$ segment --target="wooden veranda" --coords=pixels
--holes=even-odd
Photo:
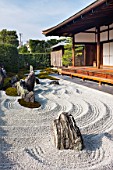
[[[66,75],[70,75],[68,76],[82,78],[84,80],[91,80],[99,82],[99,86],[100,85],[103,83],[112,84],[113,86],[113,68],[105,67],[101,67],[100,69],[92,67],[73,67],[69,68],[66,68],[58,69],[59,74]]]

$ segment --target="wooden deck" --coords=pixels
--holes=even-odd
[[[112,84],[113,86],[113,68],[103,68],[99,69],[92,67],[75,67],[71,68],[66,68],[58,69],[59,74],[66,75],[68,75],[72,77],[74,76],[75,77],[82,78],[84,80],[88,80],[86,79],[99,82],[99,86],[100,85],[103,83]]]

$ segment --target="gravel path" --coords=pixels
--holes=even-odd
[[[31,109],[25,108],[19,105],[18,100],[19,97],[12,97],[8,96],[2,91],[0,91],[0,170],[67,170],[113,170],[113,95],[112,95],[82,86],[72,82],[60,79],[59,81],[60,85],[49,85],[50,80],[41,80],[41,84],[37,85],[35,88],[35,99],[41,103],[41,107],[36,109]],[[71,113],[74,117],[76,121],[77,125],[80,129],[83,136],[85,147],[83,151],[78,152],[71,150],[64,150],[60,151],[55,148],[51,143],[51,124],[54,119],[63,111]]]

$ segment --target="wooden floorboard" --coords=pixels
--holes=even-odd
[[[70,68],[62,69],[59,70],[58,68],[59,75],[60,74],[68,75],[72,77],[74,76],[75,77],[82,78],[84,80],[86,79],[99,82],[99,85],[103,84],[101,83],[113,84],[113,70],[109,69],[100,69],[92,68],[80,67],[82,68],[78,68],[68,69]]]

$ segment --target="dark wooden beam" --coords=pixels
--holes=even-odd
[[[97,30],[97,67],[99,70],[100,66],[100,27],[98,27]]]
[[[73,34],[72,39],[72,66],[75,66],[75,36]]]

